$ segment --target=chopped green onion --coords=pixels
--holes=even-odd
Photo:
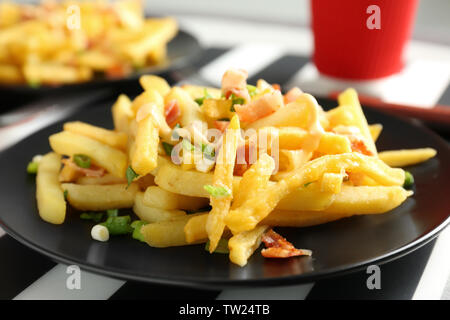
[[[414,184],[414,178],[412,174],[410,172],[406,171],[405,172],[405,178],[403,187],[406,189],[407,189],[411,188]]]
[[[214,249],[214,253],[229,254],[228,241],[229,240],[221,238],[219,241],[217,246],[215,250]],[[210,241],[208,240],[205,245],[205,250],[209,252]]]
[[[227,197],[232,195],[231,190],[228,188],[221,186],[204,185],[204,189],[212,196],[218,198]]]
[[[245,104],[245,99],[240,97],[238,97],[233,94],[231,94],[232,106],[231,104],[230,110],[231,112],[235,112],[234,104],[238,104],[242,105]]]
[[[109,217],[105,222],[100,225],[102,225],[108,228],[109,233],[112,235],[119,235],[128,234],[133,232],[133,228],[130,225],[130,223],[131,219],[129,215],[125,216]]]
[[[64,195],[64,199],[67,200],[68,194],[68,190],[64,190],[63,195]]]
[[[171,156],[173,148],[174,148],[174,146],[168,143],[164,142],[162,142],[162,145],[164,150],[166,154],[166,155]]]
[[[40,87],[41,85],[41,83],[37,80],[32,80],[28,82],[28,85],[32,88],[36,89]]]
[[[36,174],[38,170],[38,163],[36,162],[30,162],[27,166],[27,173],[30,174]]]
[[[102,220],[104,213],[100,212],[91,212],[87,213],[82,213],[80,214],[80,218],[84,220],[91,220],[95,222],[96,223],[100,222]]]
[[[73,156],[73,160],[78,167],[83,168],[90,168],[91,164],[91,159],[89,156],[81,154],[76,154]]]
[[[195,99],[195,101],[199,106],[203,105],[205,99],[211,99],[212,97],[208,92],[206,88],[204,88],[204,96],[200,98]]]
[[[106,209],[107,216],[110,217],[117,217],[119,212],[119,210],[117,209],[108,209],[107,211]]]
[[[139,176],[132,168],[133,167],[129,166],[126,171],[126,176],[128,184],[128,187],[133,181],[133,180]]]
[[[145,242],[145,238],[141,232],[142,225],[143,226],[149,223],[148,222],[141,220],[137,220],[132,223],[131,222],[131,227],[134,229],[132,235],[133,238],[140,241]]]
[[[182,144],[183,149],[185,149],[187,151],[194,151],[195,149],[194,145],[192,145],[190,141],[186,139],[183,139]]]
[[[214,160],[215,158],[215,150],[213,146],[208,144],[202,144],[202,152],[205,157],[210,160]]]
[[[251,98],[252,97],[257,94],[258,94],[258,90],[256,86],[251,85],[247,85],[247,89]]]
[[[308,182],[304,184],[304,187],[307,187],[314,182],[316,181],[310,181],[312,182]]]
[[[180,137],[176,130],[176,129],[181,128],[181,127],[179,123],[177,123],[174,127],[172,131],[172,140],[177,141],[178,141]]]

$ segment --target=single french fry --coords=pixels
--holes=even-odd
[[[66,131],[65,131],[51,135],[49,138],[50,145],[55,152],[62,155],[72,156],[76,154],[81,154],[89,156],[95,164],[105,169],[110,173],[118,177],[125,177],[125,173],[127,166],[127,157],[125,153],[121,151],[111,147],[91,138],[78,134]]]
[[[138,186],[134,183],[129,186],[126,184],[104,185],[80,185],[68,183],[66,184],[62,184],[62,189],[67,191],[67,201],[75,208],[81,210],[99,211],[111,209],[126,208],[131,208],[134,203],[135,196],[138,191]]]
[[[129,98],[125,94],[121,94],[118,98],[114,104],[112,108],[112,114],[114,126],[115,130],[120,132],[129,133],[130,122],[135,117],[134,113],[131,108],[131,102]]]
[[[321,185],[321,192],[330,192],[334,194],[337,194],[341,192],[341,189],[344,177],[345,177],[345,173],[324,173],[320,181]]]
[[[197,243],[206,242],[207,238],[202,239],[192,243],[189,243],[186,241],[184,229],[189,220],[196,216],[196,213],[191,215],[187,215],[184,217],[168,221],[162,221],[148,224],[142,227],[141,231],[148,245],[161,248],[161,247],[184,246],[189,244],[193,244]]]
[[[187,243],[193,243],[207,239],[208,239],[208,234],[206,230],[206,225],[208,218],[208,213],[204,213],[206,214],[201,214],[193,217],[189,219],[184,228],[185,238]]]
[[[55,153],[47,153],[41,160],[39,164],[36,180],[36,196],[39,215],[45,221],[54,224],[61,224],[64,222],[66,213],[66,202],[64,198],[64,193],[58,178],[61,165],[61,156]]]
[[[229,255],[230,261],[242,267],[246,265],[248,260],[253,253],[259,246],[261,243],[261,238],[264,233],[269,227],[265,225],[261,225],[256,227],[252,230],[240,233],[230,238],[228,244],[230,252]]]
[[[164,101],[163,97],[157,90],[153,89],[149,89],[143,92],[134,99],[131,105],[131,108],[135,115],[136,113],[137,115],[138,110],[143,106],[147,104],[153,104],[157,107],[157,111],[161,113],[165,112],[164,111]]]
[[[94,177],[82,176],[77,178],[76,180],[76,184],[83,185],[104,185],[123,184],[128,182],[125,178],[120,178],[115,176],[111,174],[105,174],[104,176],[100,177]],[[71,166],[67,166],[67,168],[74,168]],[[65,181],[74,181],[72,180],[62,180]],[[66,166],[62,169],[66,168]]]
[[[214,173],[213,186],[218,187],[223,187],[232,190],[233,186],[233,174],[238,144],[240,137],[240,125],[239,118],[236,114],[231,120],[229,125],[224,134],[223,142],[219,152]],[[209,249],[210,253],[214,252],[225,228],[225,220],[230,208],[232,196],[218,198],[211,196],[210,198],[210,202],[212,209],[208,216],[206,228],[210,242]]]
[[[257,196],[261,191],[267,187],[270,177],[272,173],[275,168],[275,163],[273,159],[266,153],[261,155],[259,159],[245,172],[241,181],[239,185],[238,191],[235,195],[233,201],[232,209],[238,208],[240,206],[247,200]]]
[[[403,167],[420,163],[428,160],[434,157],[437,153],[435,149],[431,148],[421,148],[419,149],[411,149],[393,150],[380,152],[378,155],[379,158],[388,165],[394,167]]]
[[[200,197],[209,198],[209,193],[202,187],[205,185],[212,185],[214,177],[213,173],[207,173],[195,171],[185,171],[179,166],[174,165],[170,160],[164,161],[160,161],[161,157],[158,158],[160,163],[155,174],[155,183],[160,187],[170,192],[182,195],[194,197]],[[235,192],[242,177],[233,177],[233,195]],[[195,181],[195,183],[191,182]]]
[[[179,210],[171,210],[159,208],[154,207],[146,205],[144,201],[144,194],[141,192],[137,192],[134,203],[133,210],[140,219],[150,223],[171,220],[185,216],[187,214],[183,211]]]
[[[166,80],[158,76],[152,75],[144,75],[140,77],[139,82],[143,89],[146,90],[156,90],[163,98],[170,91],[170,87]]]
[[[196,197],[190,197],[170,192],[163,189],[157,186],[151,186],[146,189],[144,194],[143,201],[145,205],[152,207],[166,209],[173,209],[196,210],[206,207],[209,203],[208,199]]]
[[[96,140],[117,149],[126,150],[127,144],[127,134],[120,132],[116,132],[99,127],[95,126],[79,121],[73,122],[66,122],[63,127],[65,131],[68,131],[77,134],[83,135]]]
[[[159,108],[157,104],[146,104],[141,106],[140,112],[144,112],[143,109],[147,109],[147,115],[144,119],[139,119],[137,133],[136,135],[134,149],[131,153],[131,164],[134,171],[140,175],[145,175],[149,173],[157,167],[159,136],[159,128],[158,121],[156,118],[158,113],[162,118],[162,109]]]
[[[338,99],[339,105],[347,105],[349,106],[355,121],[352,125],[358,127],[363,137],[368,149],[375,155],[377,154],[376,148],[370,132],[368,124],[360,104],[357,93],[354,89],[350,88],[339,94]]]
[[[371,124],[373,125],[369,125],[369,130],[373,141],[376,142],[379,136],[380,135],[383,128],[382,124]]]

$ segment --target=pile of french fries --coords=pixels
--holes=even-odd
[[[122,78],[135,70],[148,66],[165,63],[167,43],[177,34],[177,22],[172,18],[145,18],[141,0],[126,0],[108,1],[104,0],[86,1],[55,1],[47,0],[38,5],[20,4],[4,1],[0,2],[0,84],[27,84],[31,86],[71,84],[88,81],[98,74],[111,78]]]
[[[67,203],[74,208],[83,211],[101,211],[111,209],[132,208],[137,217],[145,222],[140,231],[146,243],[153,247],[182,246],[208,242],[208,250],[213,253],[221,241],[227,241],[230,261],[242,267],[260,245],[262,236],[271,228],[279,226],[296,227],[312,226],[356,215],[386,213],[401,205],[413,192],[404,188],[405,170],[398,168],[431,159],[437,152],[430,148],[377,152],[375,142],[382,129],[382,124],[368,125],[354,90],[348,89],[339,95],[337,107],[325,113],[312,95],[300,91],[295,100],[282,105],[275,112],[250,122],[240,121],[239,107],[231,108],[236,101],[223,95],[222,89],[194,86],[170,87],[163,78],[147,75],[139,79],[144,91],[133,100],[122,94],[111,108],[114,128],[110,130],[79,122],[65,123],[63,131],[50,136],[49,141],[53,151],[40,159],[37,174],[37,201],[40,216],[46,221],[56,224],[64,223]],[[267,94],[279,95],[281,90],[260,79],[256,86],[249,86],[252,92],[251,100],[256,101]],[[250,145],[255,140],[256,158],[243,170],[237,163],[237,155],[243,147]],[[210,128],[223,123],[227,124],[215,141],[210,141],[194,123]],[[82,155],[91,162],[88,169],[78,168],[73,162],[75,155]],[[277,141],[278,153],[273,155],[274,145],[270,143],[263,146],[258,139],[264,134],[272,141]],[[203,158],[205,145],[214,145],[214,158]],[[205,139],[200,143],[187,139],[186,131]],[[240,129],[253,129],[253,135],[245,136]],[[169,116],[174,105],[178,110],[175,116]],[[177,145],[182,145],[176,156]]]

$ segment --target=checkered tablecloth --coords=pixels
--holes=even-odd
[[[366,285],[367,273],[363,271],[308,284],[283,287],[215,291],[173,287],[118,280],[83,271],[81,290],[68,290],[66,286],[67,266],[54,262],[22,245],[0,230],[0,299],[220,299],[449,299],[450,257],[447,252],[450,245],[450,231],[447,227],[438,238],[409,254],[392,262],[381,265],[381,290],[369,290]],[[229,67],[241,67],[249,70],[250,82],[263,78],[287,88],[296,85],[307,91],[323,96],[348,84],[321,77],[310,62],[312,40],[310,32],[306,29],[222,20],[196,17],[179,17],[182,27],[198,37],[206,49],[203,54],[191,68],[196,74],[170,74],[171,82],[186,81],[201,81],[218,86],[221,74]],[[394,77],[373,83],[351,83],[361,91],[377,96],[386,101],[414,105],[428,109],[437,103],[450,106],[450,48],[432,44],[412,42],[408,52],[408,65],[403,73]],[[22,111],[29,115],[19,122],[0,128],[0,149],[4,149],[41,128],[70,115],[92,99],[108,92],[96,92],[79,97],[51,97],[27,103],[20,109],[15,109],[0,116],[12,118]],[[405,82],[411,90],[404,90]]]

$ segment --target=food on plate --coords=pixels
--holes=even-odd
[[[177,34],[177,23],[172,17],[154,18],[144,18],[143,2],[139,0],[96,1],[59,1],[47,0],[37,4],[22,4],[5,1],[0,2],[0,84],[27,84],[32,87],[38,87],[42,85],[57,85],[78,83],[88,81],[99,75],[109,78],[122,78],[137,70],[154,65],[160,65],[166,62],[167,43]]]
[[[66,204],[80,211],[80,218],[95,224],[91,233],[94,240],[107,241],[111,236],[129,234],[135,239],[157,248],[204,243],[207,252],[228,254],[231,262],[243,267],[263,242],[266,247],[261,253],[265,258],[286,258],[313,254],[310,250],[298,248],[272,229],[278,227],[299,227],[312,226],[357,215],[386,213],[398,207],[413,194],[414,177],[400,167],[425,161],[435,156],[436,151],[431,148],[377,152],[375,142],[383,129],[381,124],[369,125],[363,113],[355,90],[348,89],[339,95],[337,107],[325,112],[313,96],[294,88],[283,94],[280,87],[260,79],[255,85],[247,84],[247,72],[231,69],[224,74],[221,88],[192,86],[172,87],[162,78],[148,75],[139,79],[144,91],[133,99],[121,94],[111,109],[114,126],[112,130],[81,122],[67,122],[62,131],[48,137],[52,151],[44,156],[36,156],[26,169],[30,173],[37,173],[37,198],[39,213],[44,220],[54,224],[64,223]],[[134,220],[129,214],[122,212],[131,207],[138,219]]]

